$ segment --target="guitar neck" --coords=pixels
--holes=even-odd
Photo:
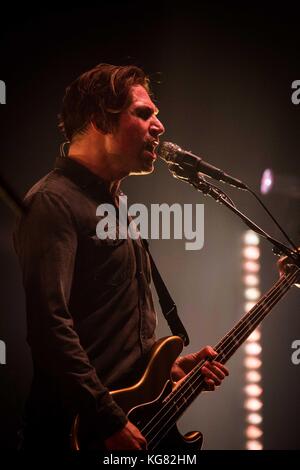
[[[294,283],[300,270],[296,267],[291,274],[280,276],[280,278],[270,290],[265,294],[251,310],[243,316],[237,324],[223,338],[215,347],[215,349],[218,353],[216,360],[222,363],[226,363],[235,352],[245,341],[271,311],[273,308],[288,291]]]
[[[282,275],[272,288],[264,295],[252,309],[242,317],[239,321],[223,338],[214,348],[218,353],[214,360],[224,364],[245,341],[279,301],[288,291],[295,282],[299,273],[299,269],[295,265],[288,274]],[[187,375],[181,383],[168,397],[168,405],[175,408],[173,418],[174,424],[199,394],[203,391],[204,385],[204,378],[201,372],[201,368],[205,361],[202,361]]]

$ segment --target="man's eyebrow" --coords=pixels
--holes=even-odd
[[[157,115],[159,113],[159,109],[154,105],[155,106],[151,106],[147,105],[147,107],[153,111],[153,114]]]
[[[159,113],[159,110],[155,105],[153,106],[150,105],[145,103],[138,103],[137,106],[139,107],[146,108],[150,110],[156,115]]]

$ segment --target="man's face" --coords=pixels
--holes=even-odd
[[[154,169],[154,162],[157,158],[155,150],[159,142],[159,137],[164,131],[164,127],[157,117],[158,110],[150,98],[146,90],[140,84],[131,88],[131,99],[130,104],[127,109],[121,112],[118,126],[116,130],[110,135],[108,151],[120,169],[124,174],[144,174],[151,173]]]

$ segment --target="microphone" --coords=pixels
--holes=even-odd
[[[200,172],[214,179],[228,183],[238,188],[247,190],[248,188],[243,182],[231,176],[214,166],[206,162],[201,158],[188,151],[184,150],[176,144],[169,142],[163,142],[159,147],[158,153],[160,157],[169,164],[175,164],[180,166],[188,175]]]

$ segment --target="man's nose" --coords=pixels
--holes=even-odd
[[[153,137],[157,137],[164,133],[165,131],[165,129],[163,125],[159,119],[155,116],[151,124],[150,129],[150,133]]]

